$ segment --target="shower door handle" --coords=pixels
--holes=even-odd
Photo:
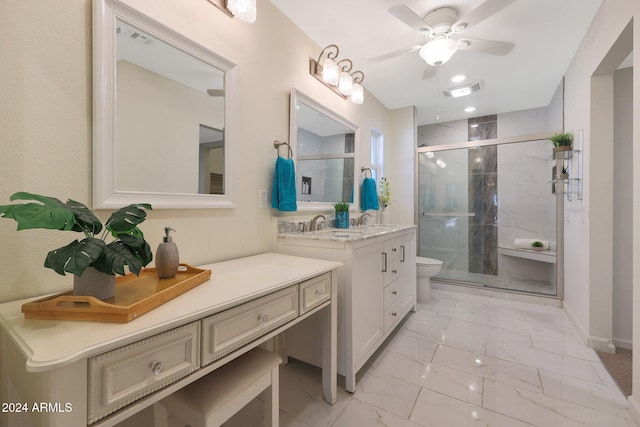
[[[386,252],[382,252],[383,263],[382,272],[387,272],[387,254]]]

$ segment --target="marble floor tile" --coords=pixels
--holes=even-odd
[[[539,393],[517,388],[490,380],[485,380],[485,386],[483,402],[484,408],[542,427],[549,426],[574,427],[582,426],[599,427],[630,427],[634,426],[633,422],[627,418],[617,416],[578,404],[569,402]]]
[[[596,383],[566,376],[560,376],[553,372],[540,370],[540,378],[545,395],[571,402],[576,403],[622,417],[628,417],[626,397],[622,393],[617,386]]]
[[[491,356],[496,358],[551,371],[559,374],[582,379],[593,382],[601,383],[600,377],[593,367],[591,362],[586,360],[549,352],[539,350],[523,346],[517,343],[510,344],[489,339],[487,340],[486,355]]]
[[[371,370],[359,383],[353,396],[357,399],[361,401],[385,410],[401,417],[408,418],[413,408],[421,387],[417,385],[390,376],[375,370]]]
[[[388,343],[388,348],[411,357],[412,359],[421,360],[428,362],[432,360],[434,354],[438,346],[439,345],[434,342],[427,340],[420,336],[413,336],[401,334],[395,334]]]
[[[507,328],[501,328],[494,326],[477,324],[477,323],[463,321],[455,319],[451,319],[445,331],[451,333],[459,333],[474,336],[479,336],[499,342],[513,343],[517,343],[523,346],[531,347],[532,345],[531,339],[529,334],[524,332],[511,330]]]
[[[547,334],[536,333],[532,333],[531,336],[533,344],[533,348],[544,351],[596,362],[600,362],[599,358],[594,350],[586,347],[585,345],[576,338],[572,336],[551,336]]]
[[[384,410],[360,401],[356,398],[353,398],[332,426],[334,427],[419,427],[421,426],[405,418],[399,417]]]
[[[405,327],[398,331],[398,335],[404,335],[429,341],[438,344],[444,344],[448,346],[483,354],[485,353],[486,340],[484,336],[471,333],[465,330],[444,330],[433,328],[422,328],[418,323],[412,322],[410,318],[406,323]]]
[[[415,422],[422,426],[445,427],[526,427],[532,425],[504,415],[450,397],[433,391],[423,389],[419,396],[414,409],[411,415],[410,420]]]
[[[483,355],[444,346],[439,346],[433,359],[433,363],[445,366],[456,370],[502,382],[508,384],[535,391],[542,392],[541,385],[537,369],[532,367],[519,364]]]
[[[431,390],[435,390],[452,397],[481,406],[482,401],[483,379],[479,376],[469,374],[442,366],[436,365],[413,359],[403,354],[393,351],[389,351],[376,370],[391,376]]]

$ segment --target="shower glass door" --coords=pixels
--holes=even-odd
[[[551,146],[546,140],[486,144],[453,148],[445,146],[418,148],[418,186],[419,256],[443,260],[443,270],[431,281],[486,287],[551,296],[557,296],[556,263],[556,197],[553,193],[552,170],[556,162],[551,155]],[[544,245],[541,252],[530,244],[538,240]]]

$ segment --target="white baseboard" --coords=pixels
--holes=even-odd
[[[586,330],[575,314],[572,308],[564,300],[563,305],[563,309],[575,327],[583,343],[589,347],[595,350],[610,353],[615,353],[615,348],[610,339],[607,338],[590,335],[586,332]]]
[[[633,348],[633,344],[632,340],[623,339],[619,339],[613,338],[612,342],[616,348],[620,348],[630,350],[634,349]]]
[[[628,397],[628,406],[627,408],[630,414],[632,419],[637,426],[640,426],[640,405],[636,399],[635,400],[635,395],[633,395]]]

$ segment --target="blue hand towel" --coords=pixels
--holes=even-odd
[[[294,164],[292,159],[286,159],[280,156],[278,156],[276,161],[274,175],[272,193],[272,207],[282,211],[296,211],[297,209],[296,199],[295,176]]]
[[[378,198],[376,184],[375,179],[367,177],[363,180],[362,184],[361,205],[362,210],[378,210],[379,208]]]

